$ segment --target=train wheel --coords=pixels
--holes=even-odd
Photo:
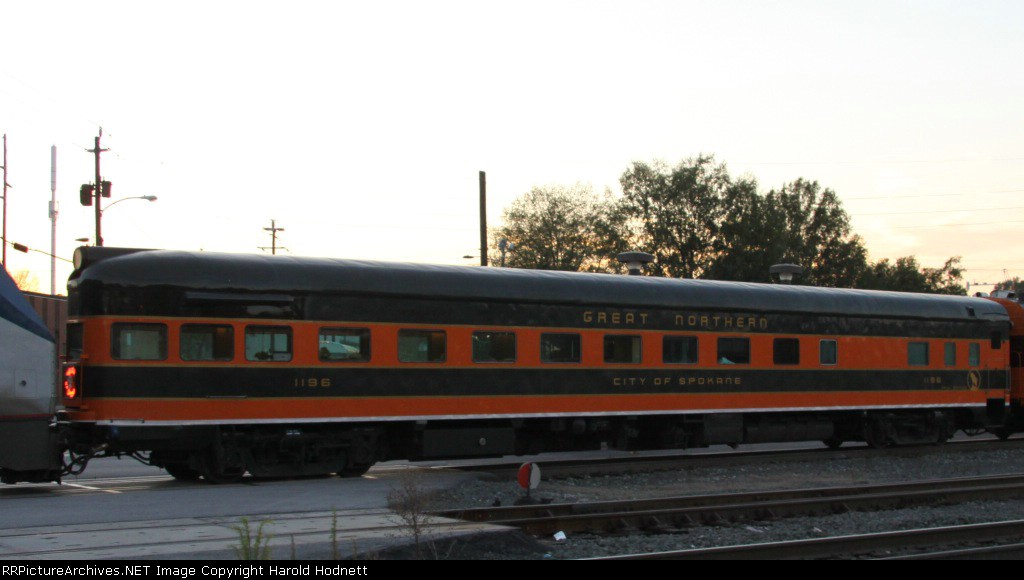
[[[892,446],[892,441],[889,435],[889,423],[883,418],[875,418],[865,422],[863,426],[863,439],[871,448],[878,449],[886,448]]]
[[[199,480],[202,475],[201,473],[191,468],[185,463],[172,463],[164,466],[164,469],[174,478],[181,481],[194,481]]]
[[[217,484],[237,483],[241,481],[244,475],[244,470],[230,469],[217,470],[213,468],[204,465],[202,473],[203,479],[210,483]]]
[[[1004,427],[993,429],[989,432],[994,435],[1000,439],[1004,441],[1008,439],[1011,435],[1011,431]]]
[[[339,477],[359,477],[365,474],[376,462],[379,455],[379,447],[376,433],[372,432],[368,432],[355,440],[350,448],[346,458],[344,468],[336,472]]]
[[[369,471],[373,464],[367,464],[363,465],[350,466],[337,472],[337,476],[346,478],[353,477],[360,477]]]
[[[840,448],[844,442],[842,439],[836,438],[831,438],[823,440],[823,444],[828,448],[834,450]]]
[[[203,455],[201,466],[201,472],[203,479],[210,483],[219,484],[232,483],[236,483],[241,481],[246,471],[245,467],[238,465],[227,465],[220,459],[215,451],[212,450]]]

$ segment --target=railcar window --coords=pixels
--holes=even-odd
[[[912,366],[927,366],[929,363],[929,344],[926,342],[910,342],[908,345],[908,364]]]
[[[822,365],[836,365],[838,361],[838,344],[836,340],[830,339],[822,339],[819,344],[819,363]]]
[[[80,323],[68,324],[66,337],[67,345],[66,352],[69,360],[77,360],[81,358],[84,347],[84,326]]]
[[[698,338],[694,336],[665,336],[663,339],[663,362],[667,364],[696,364],[698,361]]]
[[[969,366],[980,366],[980,343],[969,343]]]
[[[182,326],[180,336],[180,346],[179,350],[181,359],[185,361],[231,361],[234,355],[233,328],[227,325],[201,325],[187,324]]]
[[[501,332],[479,331],[472,334],[473,361],[479,363],[493,362],[506,363],[512,363],[516,361],[516,334],[511,332]]]
[[[1014,368],[1018,368],[1024,365],[1024,360],[1022,360],[1024,353],[1024,338],[1018,337],[1010,337],[1010,365]]]
[[[946,366],[956,366],[956,344],[951,342],[946,342],[944,345],[944,362]]]
[[[444,362],[446,358],[446,335],[444,331],[419,330],[400,330],[398,337],[398,354],[400,362]]]
[[[327,362],[365,362],[370,360],[370,329],[356,328],[322,328],[319,333],[319,360]]]
[[[1002,345],[1002,335],[1000,331],[996,331],[991,333],[991,348],[995,350],[1001,349]]]
[[[581,361],[581,338],[579,334],[541,334],[541,361],[547,363],[577,363]]]
[[[640,336],[612,335],[608,335],[604,337],[604,362],[609,363],[632,364],[637,364],[641,362],[642,358],[642,341]]]
[[[250,361],[273,362],[284,362],[292,360],[292,331],[290,327],[267,326],[248,326],[245,332],[245,341],[246,359]]]
[[[160,324],[114,323],[112,327],[112,358],[120,360],[165,360],[167,356],[167,326]]]
[[[719,364],[750,364],[750,342],[749,338],[718,338],[718,360]]]
[[[799,344],[799,339],[793,338],[776,338],[773,342],[773,362],[777,365],[798,365],[800,361]]]

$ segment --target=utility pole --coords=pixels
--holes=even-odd
[[[486,173],[483,171],[479,171],[479,183],[480,227],[480,252],[481,266],[488,266],[488,261],[487,227],[486,216]]]
[[[51,222],[51,295],[56,295],[56,249],[58,206],[56,199],[56,171],[57,149],[55,145],[51,145],[51,201],[49,207],[49,214]]]
[[[94,149],[87,151],[94,154],[95,158],[95,186],[91,194],[95,199],[95,246],[103,246],[103,241],[101,225],[102,214],[101,205],[101,197],[110,197],[110,182],[102,182],[100,166],[100,154],[110,150],[101,148],[100,143],[102,136],[102,128],[100,128],[98,136],[94,140]],[[84,197],[85,193],[83,189],[83,204],[85,204]]]
[[[6,268],[7,240],[7,203],[8,195],[7,191],[9,186],[7,179],[7,135],[3,134],[3,164],[2,168],[3,172],[3,230],[2,235],[3,239],[2,260],[4,268]]]
[[[276,220],[271,219],[272,223],[271,228],[262,228],[266,231],[271,232],[272,244],[270,248],[272,252],[272,255],[276,255],[277,245],[277,232],[284,231],[284,228],[280,228],[276,227]],[[258,248],[264,251],[269,248],[266,247],[262,247]],[[282,247],[281,249],[287,249]]]

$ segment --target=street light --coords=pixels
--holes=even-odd
[[[98,208],[99,202],[97,198],[97,218],[96,222],[97,226],[96,231],[96,246],[103,246],[103,239],[101,233],[101,220],[103,213],[107,211],[112,207],[120,202],[135,199],[139,199],[153,202],[157,200],[157,196],[149,195],[144,196],[138,196],[122,198],[111,203],[105,208],[100,209]]]
[[[152,202],[158,200],[157,196],[148,195],[144,196],[140,196],[123,198],[113,202],[106,207],[100,210],[101,214],[106,211],[107,211],[113,206],[121,202],[134,199],[140,199]]]

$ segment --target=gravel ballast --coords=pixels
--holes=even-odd
[[[694,465],[666,471],[615,475],[585,476],[542,481],[540,488],[532,492],[536,497],[556,503],[564,503],[807,488],[864,485],[977,476],[1024,473],[1024,449],[955,451],[950,447],[936,446],[925,450],[854,453],[826,459],[803,458],[753,463],[729,467]],[[571,535],[562,542],[549,538],[490,541],[481,546],[465,545],[450,552],[461,558],[516,558],[571,559],[815,538],[1019,519],[1024,519],[1024,500],[967,503],[872,512],[855,512],[817,517],[801,517],[762,522],[729,523],[717,526],[698,526],[675,533],[653,534],[636,533],[611,536]],[[524,494],[514,481],[486,475],[437,496],[432,503],[431,509],[448,509],[511,505]]]

